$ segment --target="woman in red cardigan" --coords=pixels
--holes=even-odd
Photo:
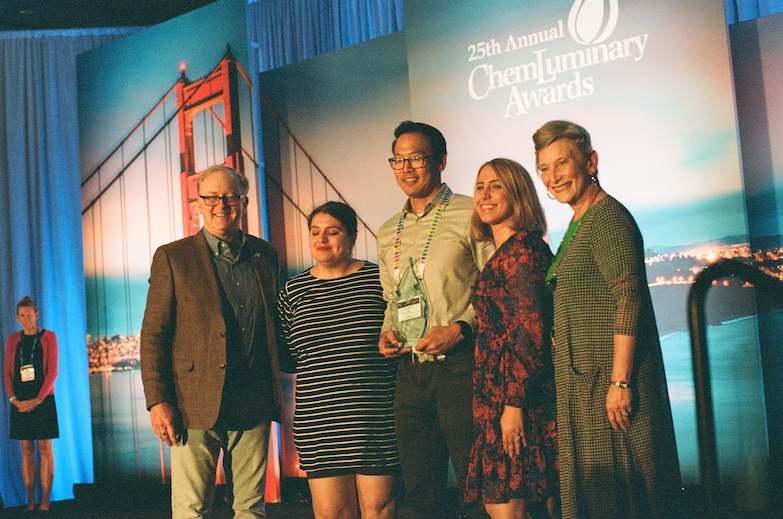
[[[38,469],[35,458],[36,442],[40,455],[41,500],[39,510],[49,510],[54,468],[52,439],[59,437],[59,433],[54,396],[54,383],[58,373],[58,349],[56,335],[52,332],[38,327],[37,323],[39,315],[36,303],[26,295],[17,305],[17,320],[23,327],[23,331],[13,333],[8,337],[5,352],[4,375],[5,386],[12,405],[10,423],[10,437],[21,441],[22,453],[22,474],[28,500],[26,510],[35,510],[35,488]]]

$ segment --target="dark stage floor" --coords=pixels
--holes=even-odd
[[[44,517],[55,519],[169,519],[171,514],[169,501],[170,497],[168,487],[144,485],[129,487],[123,484],[123,489],[90,485],[82,485],[75,488],[76,499],[52,503],[51,513],[25,513],[22,507],[0,509],[0,519],[17,518],[36,519]],[[295,484],[284,485],[285,503],[275,503],[267,504],[268,519],[314,519],[306,489],[306,480]],[[776,519],[783,518],[783,509],[769,510],[762,512],[737,512],[728,507],[723,512],[722,519]],[[684,495],[685,510],[682,517],[676,519],[715,519],[700,512],[698,493],[690,488]],[[218,497],[214,519],[230,519],[233,515],[231,508]],[[443,504],[447,507],[455,503]],[[456,493],[452,496],[456,500]]]
[[[77,499],[52,503],[51,512],[24,513],[23,507],[0,509],[0,518],[39,519],[37,518],[67,519],[170,519],[171,515],[168,488],[164,487],[150,488],[143,488],[121,491],[106,489],[97,489],[91,486],[86,486],[77,492]],[[313,519],[310,503],[305,502],[267,503],[268,519]],[[234,514],[229,506],[218,501],[213,519],[230,519]]]
[[[22,508],[15,508],[0,510],[0,517],[10,519],[14,518],[27,519],[51,518],[84,519],[171,519],[170,507],[164,502],[157,506],[152,506],[146,503],[102,504],[98,505],[92,504],[88,505],[72,500],[53,503],[50,513],[37,512],[33,513],[25,513]],[[309,504],[268,504],[267,509],[268,519],[313,519],[312,511]],[[227,505],[217,509],[213,519],[229,519],[233,517],[231,510]]]

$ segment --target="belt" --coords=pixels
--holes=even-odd
[[[435,355],[423,353],[412,352],[411,353],[411,362],[414,364],[421,363],[438,361],[439,362],[445,360],[446,356],[444,355]]]

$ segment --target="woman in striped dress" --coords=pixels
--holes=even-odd
[[[310,250],[317,265],[288,280],[281,292],[278,302],[284,335],[296,360],[296,406],[294,418],[294,438],[302,468],[307,474],[316,519],[340,519],[357,517],[391,519],[396,515],[392,492],[395,476],[399,469],[393,415],[393,401],[396,363],[378,354],[377,345],[386,305],[382,295],[378,266],[352,257],[357,231],[356,213],[348,206],[338,202],[328,202],[312,211],[308,218]]]

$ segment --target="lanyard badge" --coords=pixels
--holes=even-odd
[[[20,367],[20,376],[22,382],[29,382],[35,380],[35,372],[33,364],[27,364]]]
[[[18,347],[19,348],[20,370],[20,376],[21,382],[29,382],[35,380],[35,370],[33,365],[33,361],[35,349],[38,342],[38,332],[36,332],[30,352],[30,358],[28,364],[22,364],[23,360],[22,361],[21,341]]]

